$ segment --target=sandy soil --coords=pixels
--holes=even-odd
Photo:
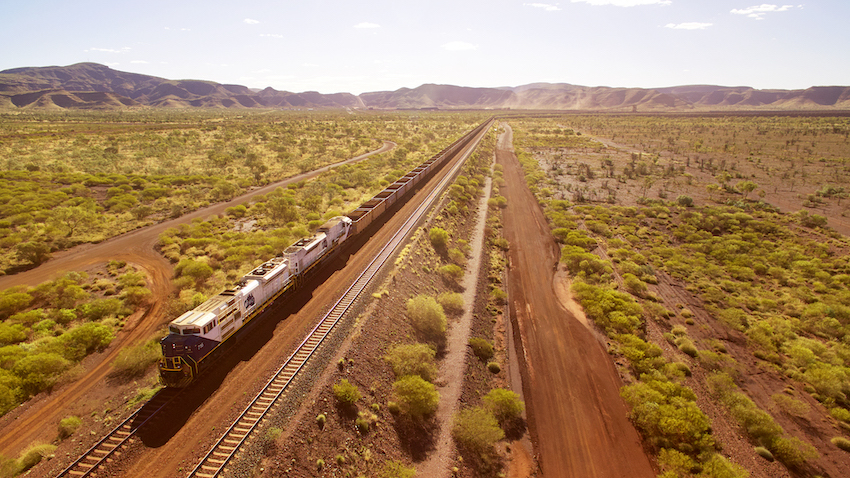
[[[652,464],[642,446],[639,435],[627,418],[627,409],[619,396],[620,378],[604,348],[584,324],[562,307],[552,286],[558,250],[538,203],[526,186],[523,174],[512,148],[512,136],[509,128],[500,139],[497,151],[497,162],[503,166],[506,183],[502,190],[509,202],[504,215],[505,236],[510,242],[509,290],[511,315],[518,328],[526,366],[523,382],[531,432],[539,458],[542,475],[552,477],[589,477],[656,476]]]
[[[56,277],[69,270],[86,270],[110,260],[123,260],[140,268],[146,273],[152,294],[150,304],[147,309],[137,312],[127,319],[125,326],[105,352],[90,357],[83,362],[85,371],[79,379],[46,395],[40,395],[0,419],[0,455],[17,456],[22,449],[35,442],[47,443],[55,439],[57,422],[70,414],[87,414],[101,406],[102,399],[111,393],[93,389],[120,385],[106,381],[111,369],[110,364],[123,348],[148,340],[170,317],[166,316],[165,304],[171,291],[172,265],[154,249],[160,233],[169,228],[195,219],[223,213],[225,209],[246,202],[256,195],[268,193],[278,187],[314,177],[330,168],[329,166],[262,187],[227,202],[214,205],[171,220],[115,237],[98,244],[85,244],[57,254],[55,258],[34,269],[14,275],[0,277],[0,289],[21,285],[33,286]],[[391,150],[396,144],[386,141],[381,149],[348,160],[340,164],[358,161],[374,154]],[[82,401],[88,403],[80,409],[79,405]]]

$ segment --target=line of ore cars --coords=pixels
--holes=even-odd
[[[489,125],[487,121],[380,192],[347,216],[336,216],[318,228],[312,236],[300,240],[288,247],[279,255],[258,266],[242,278],[235,287],[225,290],[169,323],[169,334],[161,340],[163,358],[159,364],[161,382],[168,387],[185,387],[212,363],[220,346],[228,340],[278,298],[293,290],[302,282],[305,275],[337,253],[346,241],[364,230],[398,201],[403,199],[458,150],[467,144],[482,129]]]

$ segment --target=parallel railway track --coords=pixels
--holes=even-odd
[[[455,175],[463,163],[462,158],[451,165],[451,169],[404,223],[330,310],[311,331],[229,428],[190,473],[189,477],[215,477],[220,475],[286,391],[289,385],[311,358],[379,272],[381,268],[408,236]],[[100,467],[116,458],[142,426],[150,422],[154,415],[176,399],[181,393],[181,389],[163,389],[105,436],[76,460],[58,474],[56,478],[93,476]],[[491,122],[487,122],[487,127],[478,128],[471,133],[474,139],[455,154],[463,158],[473,150]]]

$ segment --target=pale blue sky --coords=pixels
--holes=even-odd
[[[242,1],[220,0],[151,0],[132,2],[114,0],[4,0],[0,39],[0,70],[25,66],[67,65],[87,61],[101,63],[116,69],[176,79],[200,79],[297,92],[315,90],[323,93],[380,91],[436,83],[469,86],[515,86],[535,82],[562,82],[588,86],[654,87],[697,84],[793,89],[824,85],[850,85],[850,0],[818,0],[800,4],[760,4],[755,0],[568,0],[539,2],[507,0],[371,0],[280,0]]]

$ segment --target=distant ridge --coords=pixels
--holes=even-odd
[[[261,90],[200,80],[175,80],[119,71],[97,63],[80,63],[69,66],[27,67],[0,71],[0,110],[40,110],[85,109],[104,110],[150,108],[182,108],[365,109],[518,109],[613,111],[790,110],[850,110],[850,86],[819,86],[801,90],[759,90],[744,86],[731,87],[704,85],[645,88],[588,87],[563,83],[536,83],[514,87],[480,88],[430,84],[390,91],[364,93],[358,96],[347,93],[323,94],[316,92],[295,93],[267,88]]]

